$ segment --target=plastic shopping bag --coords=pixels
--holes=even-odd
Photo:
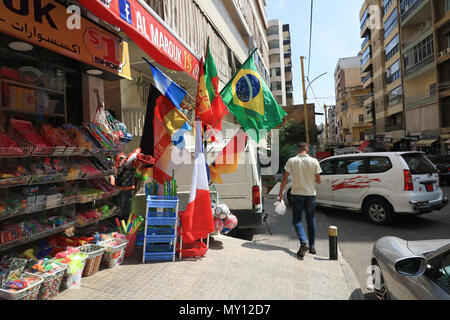
[[[286,206],[284,202],[284,200],[279,200],[274,204],[275,208],[275,212],[280,215],[285,215],[286,213]]]

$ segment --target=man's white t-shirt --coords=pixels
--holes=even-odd
[[[315,175],[322,173],[320,165],[317,159],[313,158],[308,155],[304,154],[300,154],[295,157],[289,159],[285,167],[285,170],[292,175],[293,181],[291,195],[312,196],[316,196],[316,188]]]

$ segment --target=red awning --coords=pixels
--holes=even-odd
[[[199,60],[186,45],[181,42],[174,34],[155,17],[156,15],[149,7],[145,8],[138,0],[129,0],[125,1],[115,0],[78,0],[82,5],[99,18],[109,23],[122,29],[136,44],[159,64],[169,69],[177,71],[183,71],[187,73],[196,80],[198,79],[200,62]]]
[[[366,140],[367,141],[364,141],[360,147],[357,149],[360,151],[365,151],[369,145],[370,143],[370,142]]]

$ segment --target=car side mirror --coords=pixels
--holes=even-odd
[[[400,274],[407,277],[419,277],[423,275],[427,270],[428,263],[426,259],[422,257],[410,257],[402,259],[395,262],[395,270]]]

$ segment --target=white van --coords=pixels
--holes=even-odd
[[[211,184],[210,191],[216,192],[221,201],[227,205],[232,213],[238,218],[238,228],[243,229],[254,228],[258,226],[262,223],[264,208],[262,193],[262,184],[261,171],[258,163],[257,146],[248,142],[240,160],[238,170],[234,173],[221,175],[224,184]],[[208,145],[207,154],[207,161],[210,166],[219,155],[223,149],[239,130],[240,126],[223,121],[223,139],[221,144],[215,143]],[[185,193],[190,191],[193,168],[192,164],[190,165],[182,165],[176,174],[179,193]],[[195,149],[191,142],[192,139],[186,138],[187,148],[193,154]]]
[[[326,159],[320,162],[322,170],[322,183],[316,185],[317,191],[317,205],[339,208],[349,210],[362,211],[372,223],[380,225],[390,224],[395,214],[425,214],[436,210],[440,210],[448,204],[448,200],[440,187],[438,169],[420,152],[383,152],[381,153],[367,153],[337,156]],[[290,201],[291,183],[286,187],[288,200]]]

